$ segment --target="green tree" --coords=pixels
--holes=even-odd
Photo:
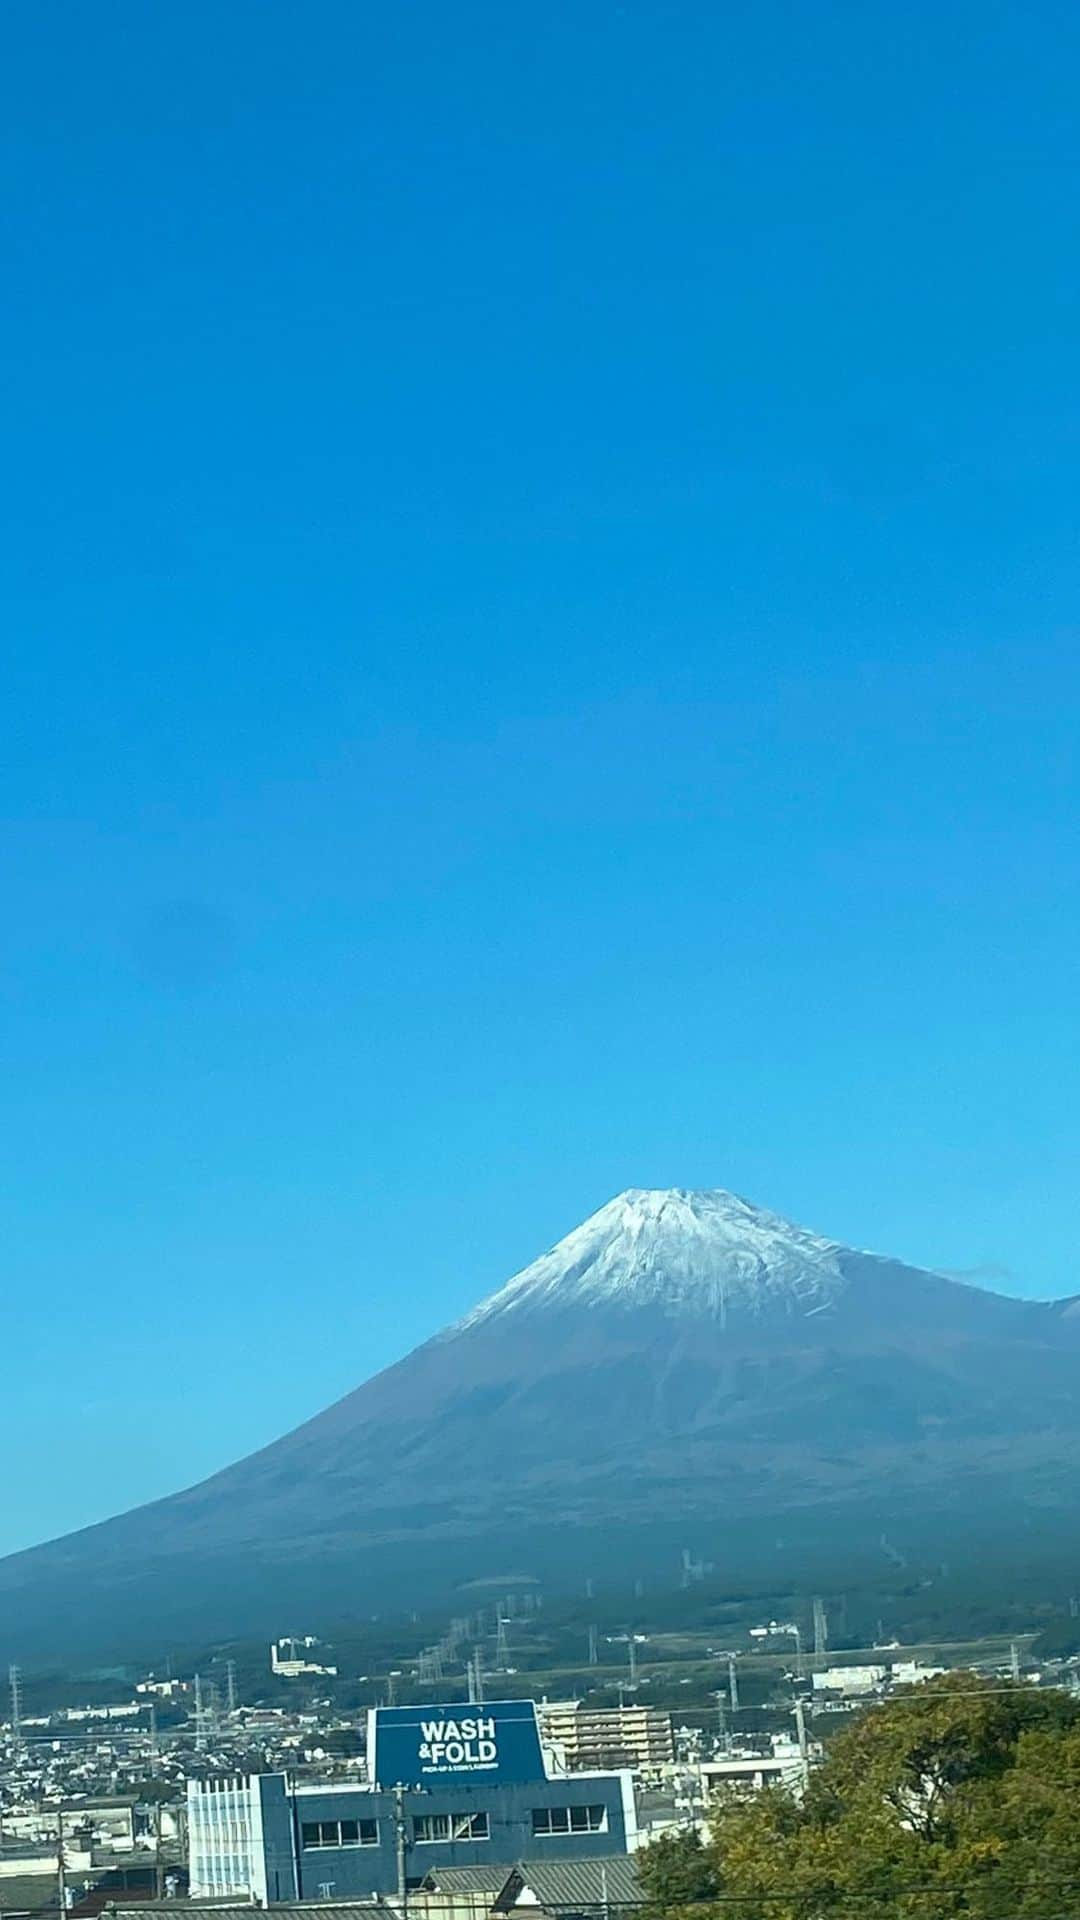
[[[710,1901],[727,1920],[813,1920],[837,1912],[931,1920],[962,1914],[977,1920],[1035,1920],[1076,1910],[1080,1899],[1080,1706],[1063,1693],[1001,1689],[970,1674],[949,1674],[863,1713],[836,1741],[799,1804],[778,1790],[718,1808],[700,1858],[680,1841],[681,1852],[647,1849],[640,1869],[649,1896],[666,1915],[692,1904],[700,1917]]]
[[[650,1902],[661,1912],[714,1898],[721,1890],[722,1882],[711,1850],[705,1847],[698,1831],[687,1829],[679,1832],[665,1834],[638,1855],[639,1877]]]

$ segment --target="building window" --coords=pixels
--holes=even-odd
[[[374,1846],[378,1844],[378,1825],[375,1819],[349,1819],[338,1821],[303,1822],[302,1827],[302,1845],[305,1850],[360,1846]]]
[[[534,1836],[539,1837],[586,1833],[601,1833],[607,1831],[607,1809],[601,1805],[580,1805],[532,1809],[532,1829]]]
[[[485,1840],[489,1838],[489,1817],[486,1811],[442,1814],[426,1814],[415,1816],[413,1826],[415,1844],[427,1844]]]

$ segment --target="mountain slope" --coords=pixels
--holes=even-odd
[[[318,1606],[320,1619],[391,1591],[405,1604],[512,1563],[576,1577],[605,1540],[610,1554],[647,1562],[687,1532],[706,1549],[734,1522],[772,1525],[799,1513],[833,1530],[852,1514],[950,1512],[989,1498],[1004,1514],[1028,1502],[1069,1503],[1080,1458],[1080,1324],[1074,1302],[1043,1304],[1008,1299],[828,1241],[725,1192],[631,1191],[611,1202],[463,1319],[280,1441],[189,1491],[0,1563],[0,1648],[59,1633],[75,1591],[89,1632],[105,1617],[113,1632],[226,1632],[279,1621],[283,1608]]]

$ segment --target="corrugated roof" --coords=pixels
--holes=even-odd
[[[621,1854],[589,1859],[565,1860],[532,1859],[520,1862],[519,1869],[525,1887],[545,1908],[568,1908],[576,1911],[582,1908],[641,1903],[645,1896],[631,1856]]]
[[[472,1892],[498,1894],[517,1869],[505,1864],[475,1865],[432,1868],[425,1877],[425,1884],[440,1892]]]
[[[253,1912],[303,1913],[305,1920],[357,1920],[358,1910],[362,1909],[371,1914],[375,1903],[370,1898],[366,1901],[282,1903],[258,1910],[251,1901],[215,1902],[191,1902],[181,1899],[150,1905],[134,1905],[126,1903],[118,1907],[118,1920],[166,1920],[182,1920],[183,1915],[192,1911],[214,1916],[214,1920],[252,1920]]]
[[[645,1898],[630,1856],[614,1855],[601,1858],[571,1861],[529,1860],[514,1865],[450,1867],[429,1872],[428,1884],[438,1887],[435,1894],[413,1894],[418,1910],[444,1893],[450,1906],[455,1895],[484,1897],[503,1912],[523,1886],[549,1911],[579,1912],[591,1908],[641,1904]],[[124,1903],[117,1920],[181,1920],[185,1912],[199,1911],[211,1920],[253,1920],[251,1902],[174,1900],[140,1905]],[[395,1895],[345,1901],[311,1901],[271,1904],[261,1911],[285,1919],[292,1913],[306,1920],[359,1920],[359,1916],[396,1908]]]
[[[125,1902],[117,1907],[117,1920],[183,1920],[183,1915],[195,1913],[206,1916],[206,1920],[252,1920],[253,1912],[272,1913],[285,1918],[293,1914],[303,1916],[303,1920],[358,1920],[358,1915],[377,1912],[381,1903],[378,1896],[369,1895],[349,1901],[313,1901],[269,1903],[267,1907],[256,1907],[252,1901],[226,1898],[175,1899],[137,1905]]]
[[[72,1796],[61,1800],[58,1804],[60,1811],[89,1811],[95,1809],[113,1810],[118,1808],[133,1809],[142,1803],[137,1795],[104,1795],[87,1794]]]

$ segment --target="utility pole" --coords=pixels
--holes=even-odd
[[[407,1860],[407,1825],[405,1811],[405,1785],[398,1783],[391,1789],[393,1793],[396,1847],[397,1891],[400,1904],[401,1920],[407,1920],[408,1909]]]
[[[794,1709],[803,1784],[804,1790],[808,1783],[809,1775],[809,1755],[805,1721],[804,1705],[801,1698],[796,1700]]]
[[[163,1897],[163,1872],[161,1855],[162,1851],[162,1816],[160,1800],[155,1799],[153,1824],[154,1838],[155,1882],[155,1897],[159,1902]]]
[[[201,1673],[195,1673],[194,1680],[195,1745],[197,1751],[203,1751],[206,1746],[206,1731]]]
[[[637,1685],[637,1673],[636,1644],[632,1631],[629,1637],[629,1689],[636,1693]]]
[[[158,1748],[156,1702],[151,1697],[150,1715],[149,1759],[152,1771],[156,1775],[158,1760]]]
[[[58,1809],[57,1866],[57,1876],[59,1911],[62,1920],[68,1909],[64,1830],[64,1822],[62,1809]]]
[[[13,1757],[20,1758],[23,1751],[21,1693],[21,1675],[19,1665],[13,1662],[9,1667],[9,1679],[11,1710],[11,1740]]]
[[[475,1685],[475,1703],[482,1705],[484,1701],[484,1679],[481,1655],[478,1647],[474,1657]]]

